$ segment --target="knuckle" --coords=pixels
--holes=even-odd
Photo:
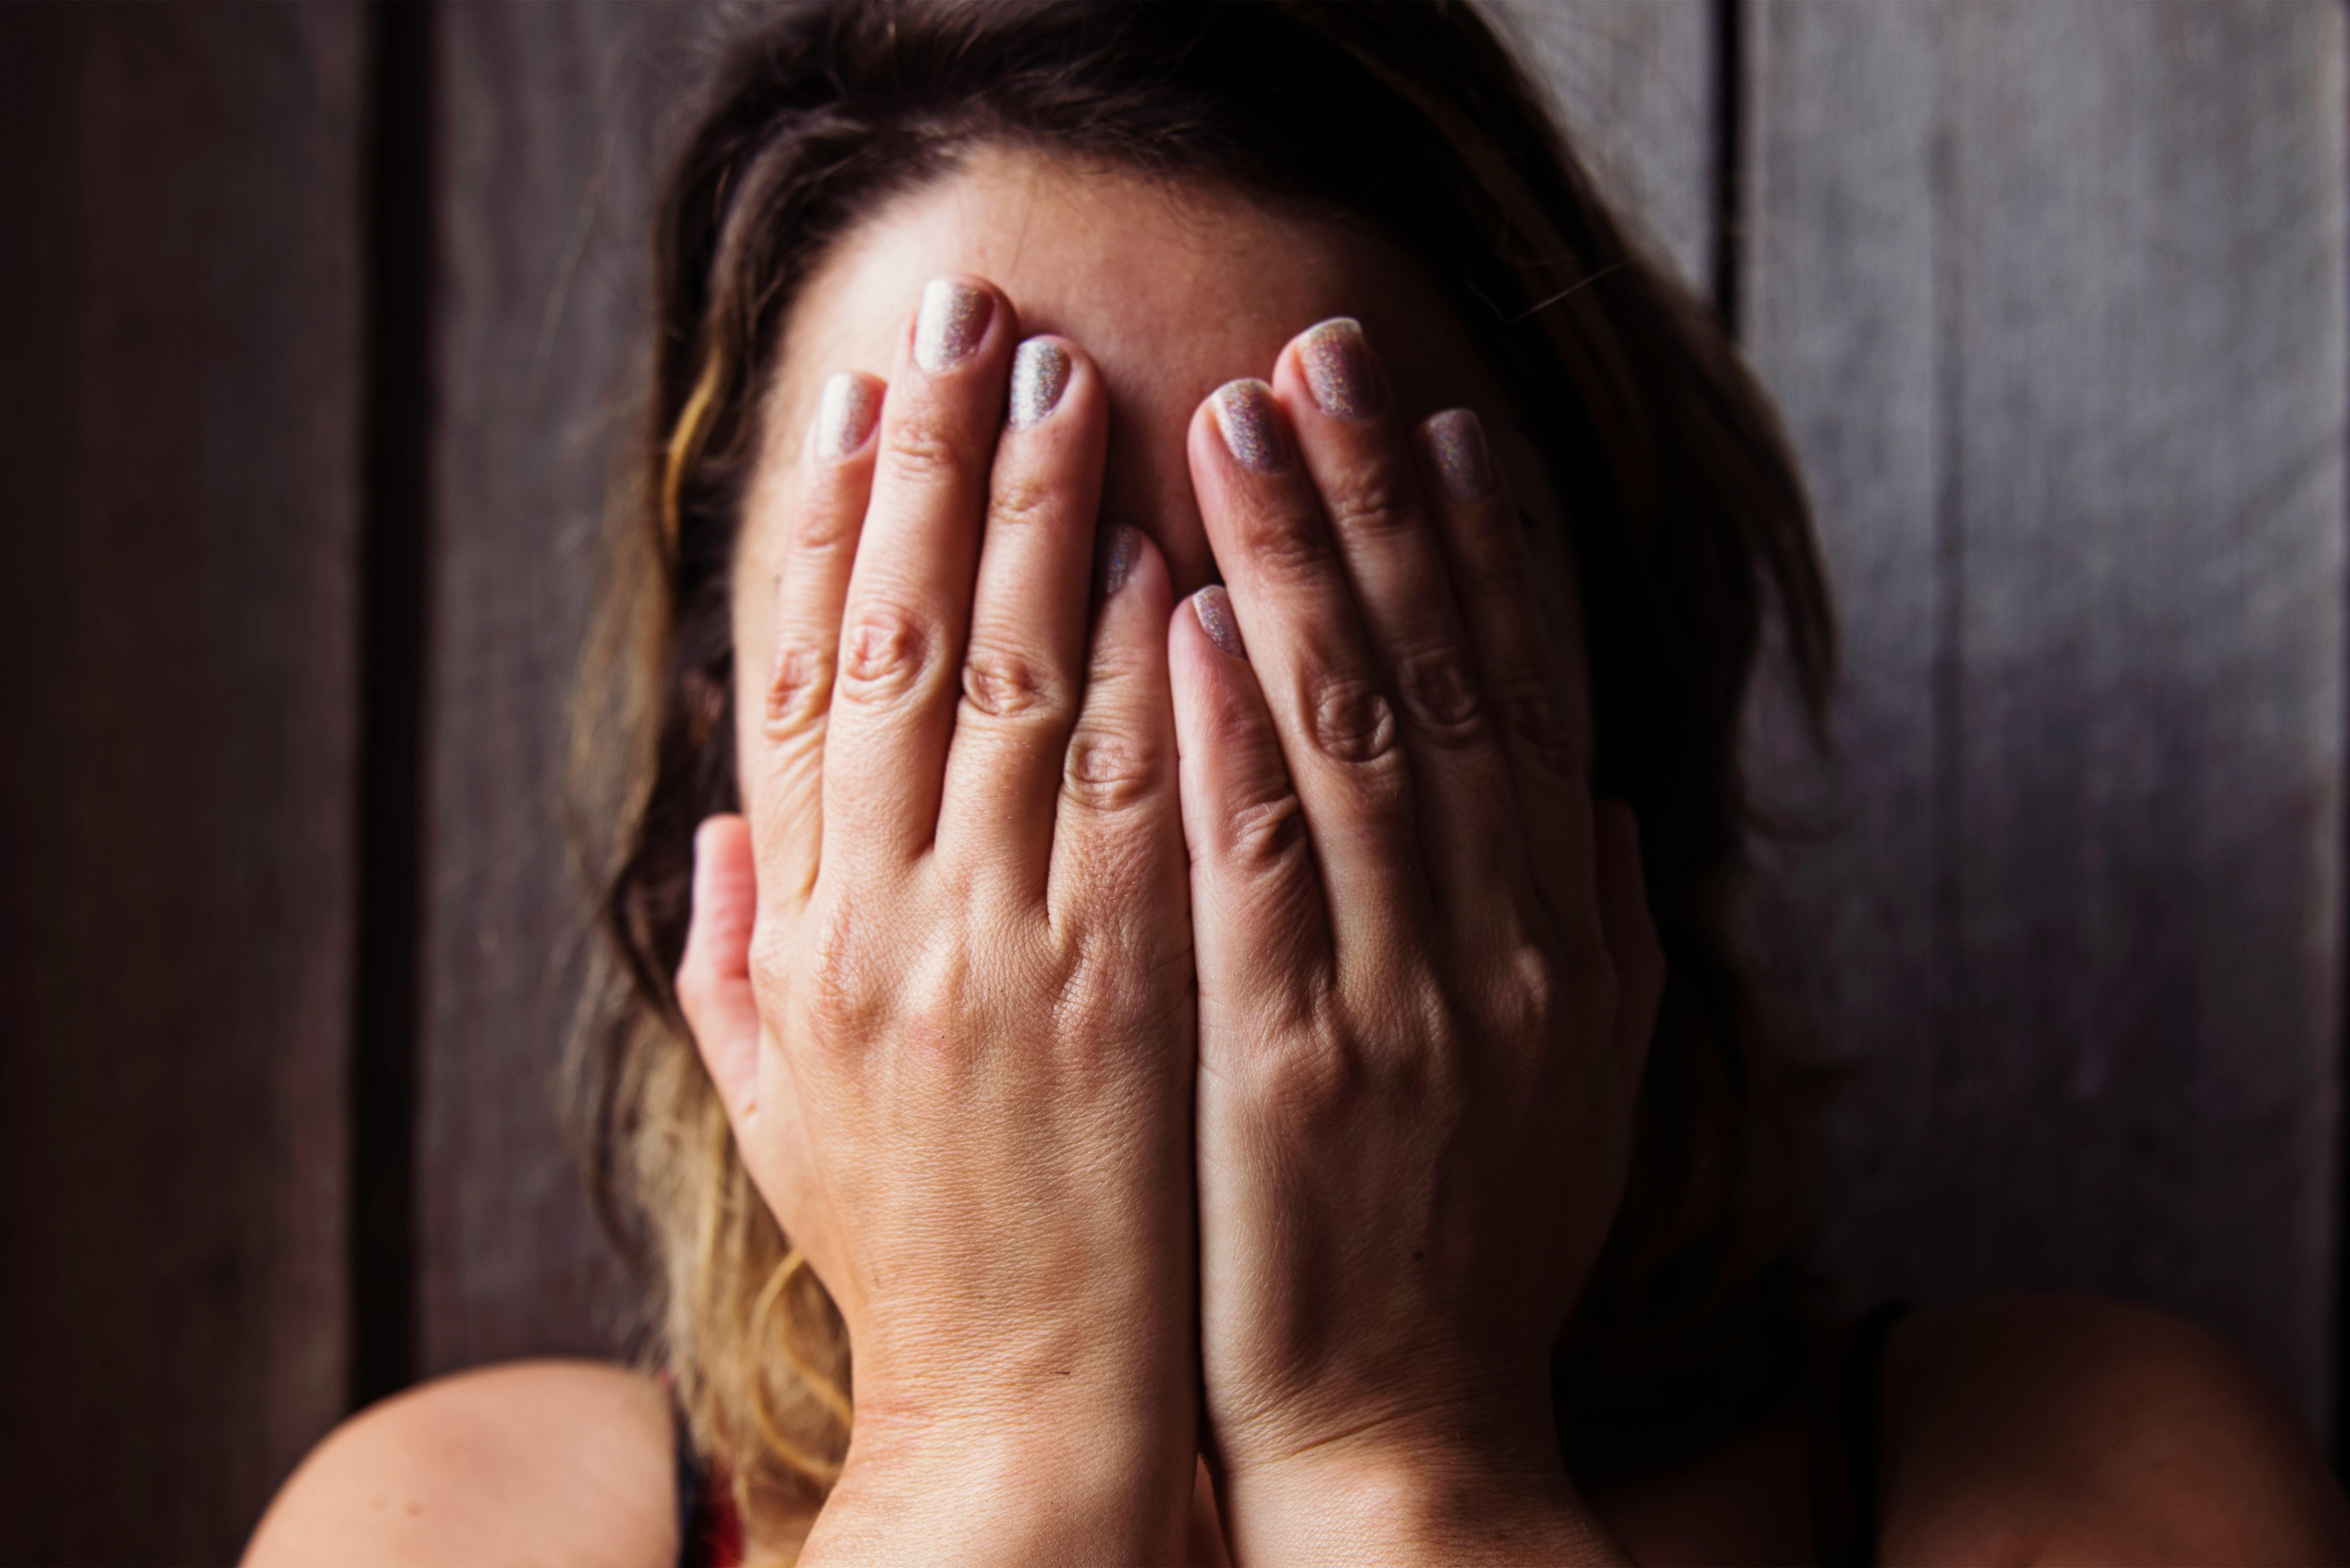
[[[1475,738],[1482,729],[1482,705],[1477,681],[1465,653],[1457,644],[1446,643],[1425,649],[1399,660],[1396,667],[1398,700],[1412,727],[1439,741],[1459,744]]]
[[[1308,841],[1307,825],[1300,799],[1294,789],[1285,788],[1241,804],[1225,816],[1231,857],[1243,868],[1270,867],[1285,863],[1305,851]]]
[[[886,992],[877,981],[875,960],[852,901],[837,898],[814,919],[802,961],[806,978],[804,1008],[818,1039],[839,1042],[860,1038],[869,1032],[880,1011]],[[794,958],[777,943],[769,943],[762,950],[754,946],[754,972],[764,976],[770,988],[788,984]]]
[[[1565,706],[1546,680],[1528,678],[1513,683],[1498,693],[1495,704],[1498,720],[1508,745],[1552,782],[1563,784],[1582,779],[1582,759],[1567,721]]]
[[[991,492],[987,525],[990,533],[1027,528],[1046,524],[1058,514],[1062,490],[1045,477],[1031,473],[998,473]]]
[[[1382,464],[1350,476],[1332,487],[1325,500],[1333,530],[1340,536],[1357,540],[1376,541],[1403,533],[1414,526],[1418,513],[1399,472]]]
[[[975,638],[967,651],[962,674],[964,701],[977,712],[995,719],[1015,719],[1040,713],[1055,713],[1066,707],[1066,696],[1047,670],[1016,648],[993,640]]]
[[[780,651],[765,695],[763,722],[770,736],[778,738],[804,732],[820,720],[829,704],[833,674],[831,660],[818,649],[806,647],[787,647]]]
[[[1149,740],[1100,725],[1085,724],[1072,737],[1066,759],[1064,787],[1066,797],[1088,810],[1106,815],[1125,814],[1154,799],[1166,769],[1159,747]]]
[[[933,639],[923,621],[901,607],[884,603],[865,607],[844,632],[838,675],[842,695],[868,701],[899,696],[917,684],[932,659]]]
[[[950,421],[937,410],[920,410],[908,413],[888,433],[879,453],[879,477],[924,488],[959,481],[974,472],[975,462]]]
[[[1286,510],[1274,510],[1257,515],[1242,535],[1243,551],[1268,575],[1283,582],[1315,576],[1333,569],[1334,560],[1330,540],[1308,515]]]
[[[1361,765],[1379,763],[1396,754],[1398,735],[1393,708],[1376,685],[1365,679],[1349,677],[1328,680],[1315,692],[1309,708],[1314,742],[1325,754],[1341,763]]]

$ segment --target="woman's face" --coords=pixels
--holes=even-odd
[[[1109,387],[1111,417],[1102,521],[1129,524],[1151,536],[1167,558],[1178,597],[1221,578],[1194,500],[1186,456],[1186,431],[1197,404],[1228,379],[1269,376],[1279,350],[1295,335],[1331,316],[1357,317],[1384,362],[1408,420],[1463,405],[1482,414],[1516,498],[1531,519],[1539,589],[1570,678],[1579,738],[1588,739],[1578,619],[1568,597],[1560,511],[1546,472],[1444,298],[1409,259],[1374,239],[1332,223],[1278,214],[1220,186],[1170,186],[1111,168],[1078,166],[1023,151],[980,149],[957,172],[888,202],[841,239],[812,275],[788,320],[734,575],[736,647],[766,647],[782,499],[826,378],[844,369],[887,378],[897,343],[930,278],[972,273],[997,284],[1016,306],[1023,335],[1058,333],[1093,357]]]

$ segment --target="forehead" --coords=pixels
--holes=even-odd
[[[1498,392],[1439,291],[1393,247],[1335,222],[1275,212],[1222,186],[1171,182],[1015,150],[980,148],[956,171],[885,202],[832,248],[804,288],[787,324],[770,405],[769,453],[789,462],[826,377],[843,369],[887,376],[899,336],[928,278],[968,271],[993,281],[1014,301],[1023,334],[1055,333],[1077,342],[1103,370],[1112,409],[1105,514],[1149,531],[1167,552],[1180,591],[1210,579],[1212,570],[1191,493],[1183,441],[1197,403],[1229,379],[1269,375],[1280,348],[1301,329],[1336,314],[1358,317],[1387,363],[1408,417],[1464,403],[1500,416]]]

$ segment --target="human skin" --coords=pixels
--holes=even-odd
[[[1143,591],[1177,639],[1192,635],[1179,600],[1222,565],[1247,617],[1253,670],[1277,670],[1273,637],[1196,501],[1200,403],[1228,378],[1294,372],[1285,347],[1301,327],[1351,314],[1384,360],[1402,424],[1449,406],[1480,410],[1515,499],[1534,518],[1533,578],[1561,666],[1569,737],[1586,742],[1578,639],[1560,537],[1561,498],[1426,281],[1377,243],[1208,190],[1178,191],[1036,160],[983,155],[966,171],[884,206],[846,238],[803,297],[767,410],[767,434],[735,580],[738,669],[764,680],[790,490],[827,375],[845,368],[889,379],[909,314],[931,277],[966,274],[993,280],[1019,309],[1019,333],[1058,332],[1085,358],[1107,429],[1101,517],[1149,533],[1162,576]],[[1926,1310],[1894,1340],[1887,1362],[1880,1555],[1885,1562],[2323,1563],[2350,1559],[2343,1503],[2305,1432],[2228,1350],[2198,1330],[2147,1310],[2071,1295],[1965,1303]],[[347,1421],[302,1464],[258,1526],[246,1560],[256,1564],[568,1562],[639,1568],[677,1562],[671,1409],[652,1379],[591,1363],[536,1362],[478,1369],[404,1393]],[[1731,1446],[1593,1492],[1586,1511],[1503,1400],[1486,1399],[1482,1443],[1452,1449],[1393,1422],[1365,1428],[1406,1443],[1336,1441],[1309,1451],[1336,1464],[1268,1471],[1255,1491],[1226,1458],[1227,1527],[1243,1561],[1355,1552],[1389,1561],[1503,1554],[1559,1562],[1605,1552],[1591,1519],[1640,1563],[1790,1562],[1811,1558],[1807,1410],[1799,1401]],[[1180,1393],[1139,1441],[1130,1410],[1035,1422],[992,1386],[958,1429],[994,1435],[947,1462],[868,1469],[905,1509],[893,1537],[869,1528],[863,1556],[1162,1558],[1199,1429],[1175,1430]],[[737,824],[716,824],[721,853],[706,857],[695,956],[715,972],[729,906],[744,981],[761,870]],[[1128,1183],[1128,1234],[1188,1224],[1190,1166],[1163,1207]],[[1109,1284],[1148,1303],[1191,1298],[1149,1245],[1122,1255],[1157,1267]],[[753,1137],[743,1151],[783,1191],[796,1139]],[[1353,1303],[1405,1313],[1378,1269],[1336,1275]],[[1346,1233],[1304,1206],[1273,1210],[1373,1244],[1408,1233],[1393,1220]],[[1171,1381],[1163,1328],[1130,1384]],[[755,1521],[754,1548],[784,1546],[807,1521]],[[1431,1357],[1453,1389],[1474,1389],[1490,1369]],[[745,700],[743,756],[768,754],[757,703]],[[703,1049],[760,1037],[727,1031],[697,1002]],[[1168,669],[1170,708],[1180,660],[1213,652],[1178,639]],[[1235,1428],[1272,1451],[1286,1446],[1278,1426]],[[858,1429],[874,1413],[860,1340]],[[1295,1413],[1326,1408],[1319,1397],[1263,1401]],[[1222,1541],[1194,1534],[1195,1561],[1217,1561]],[[951,1379],[970,1345],[956,1345],[936,1365]],[[1337,1348],[1379,1346],[1376,1323]],[[1344,1140],[1326,1169],[1353,1180]],[[1310,946],[1274,967],[1309,973]],[[1315,1150],[1265,1139],[1276,1160]],[[1463,1541],[1464,1513],[1488,1538]],[[1205,1272],[1212,1322],[1217,1262]]]
[[[1161,1559],[1176,1550],[1195,1436],[1193,1348],[1231,1541],[1244,1556],[1304,1560],[1609,1555],[1558,1455],[1547,1357],[1621,1192],[1631,1103],[1662,977],[1627,815],[1591,809],[1582,688],[1535,597],[1517,510],[1482,433],[1505,411],[1432,289],[1361,235],[1267,213],[1235,198],[1001,153],[882,210],[827,259],[791,316],[735,578],[738,667],[774,674],[738,703],[748,817],[705,826],[681,994],[756,1183],[838,1302],[857,1348],[858,1418],[843,1477],[808,1542],[811,1560],[911,1552]],[[1004,411],[1014,345],[1066,376],[1051,410]],[[1012,1476],[1055,1478],[1053,1506],[999,1509]],[[1126,567],[1087,628],[1093,556],[1114,551]],[[1231,585],[1178,607],[1172,590],[1214,569]],[[882,394],[875,430],[844,416]]]

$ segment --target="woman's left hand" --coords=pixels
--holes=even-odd
[[[1206,589],[1170,628],[1199,978],[1198,1153],[1205,1405],[1237,1560],[1615,1560],[1567,1480],[1552,1421],[1548,1357],[1617,1210],[1627,1162],[1633,1106],[1663,980],[1629,812],[1590,800],[1569,691],[1533,598],[1517,517],[1473,413],[1440,413],[1410,439],[1360,328],[1343,320],[1307,332],[1283,351],[1273,383],[1233,382],[1203,404],[1190,434],[1193,483],[1228,590]]]

